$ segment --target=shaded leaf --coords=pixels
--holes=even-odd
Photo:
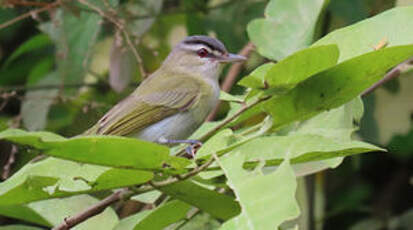
[[[156,230],[160,230],[164,229],[168,226],[185,218],[191,206],[183,202],[176,200],[174,200],[160,206],[155,209],[151,210],[147,210],[131,216],[121,220],[117,226],[116,226],[115,230]]]
[[[22,120],[24,125],[28,130],[35,131],[44,129],[46,125],[47,121],[47,117],[50,107],[58,93],[58,89],[45,89],[43,90],[28,91],[25,96],[25,99],[22,104],[21,109]],[[49,74],[34,85],[42,86],[40,85],[47,85],[59,83],[59,80],[56,72],[54,72]]]
[[[150,1],[139,1],[137,2],[131,1],[123,5],[125,13],[126,18],[128,18],[129,23],[127,23],[127,29],[136,37],[140,37],[147,31],[148,31],[151,26],[154,22],[161,9],[163,4],[163,0],[154,0]]]
[[[109,81],[110,86],[117,92],[122,92],[135,77],[138,73],[137,64],[136,60],[132,52],[129,47],[123,45],[116,39],[114,39],[111,50],[110,54]]]
[[[231,197],[203,187],[197,184],[192,181],[182,181],[177,183],[176,183],[160,188],[161,191],[168,195],[192,205],[210,214],[214,217],[222,220],[226,220],[231,218],[235,216],[240,213],[240,208],[237,202]]]
[[[50,39],[47,35],[43,34],[40,34],[32,37],[17,48],[8,58],[5,62],[3,67],[7,66],[16,59],[22,55],[26,53],[31,52],[34,50],[43,48],[52,44],[51,40]]]
[[[57,56],[56,60],[58,76],[62,80],[64,84],[70,84],[82,82],[86,72],[85,65],[87,62],[84,60],[89,57],[89,53],[90,47],[92,47],[101,28],[101,16],[98,14],[92,14],[81,10],[78,16],[74,15],[68,8],[57,9],[52,21],[41,24],[39,28],[51,37],[57,48],[56,52]]]

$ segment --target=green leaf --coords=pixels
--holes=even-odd
[[[222,102],[223,101],[238,102],[239,103],[243,102],[243,98],[242,98],[239,96],[235,96],[228,93],[224,91],[221,91],[220,94],[219,98]]]
[[[34,50],[43,48],[47,46],[52,45],[52,43],[49,37],[45,34],[39,34],[37,35],[32,37],[17,48],[9,57],[5,62],[3,67],[7,67],[9,64],[22,55],[26,53],[34,51]]]
[[[26,83],[28,86],[34,85],[40,81],[42,79],[47,77],[48,75],[52,70],[54,63],[53,57],[52,56],[48,56],[38,61],[38,63],[31,69],[28,77]]]
[[[208,32],[213,31],[216,35],[225,45],[229,52],[238,52],[248,41],[248,37],[245,31],[247,24],[254,19],[262,16],[266,3],[262,1],[239,0],[235,2],[227,1],[207,1],[208,7],[209,8],[214,10],[206,10],[205,18],[200,17],[204,20],[195,24],[196,26],[205,28],[197,28],[197,31],[190,28],[191,36],[196,34],[192,32],[202,32],[202,30],[208,33]],[[194,17],[189,17],[186,21],[198,19]],[[199,1],[191,1],[194,2],[201,2]]]
[[[47,121],[47,117],[50,107],[58,93],[58,89],[45,89],[43,90],[28,91],[25,96],[25,99],[22,104],[21,109],[22,120],[24,125],[28,130],[35,131],[44,129],[46,125]],[[35,84],[35,85],[40,86],[44,85],[55,84],[59,82],[59,80],[56,72],[52,72]]]
[[[162,8],[163,0],[154,0],[150,1],[140,1],[136,2],[132,1],[126,3],[123,6],[125,13],[126,18],[131,18],[127,24],[127,28],[134,36],[138,38],[142,36],[146,32],[147,32],[155,21],[156,17],[155,16],[159,14]],[[139,18],[143,16],[145,18]],[[132,19],[135,17],[137,19]],[[150,15],[150,17],[146,16]]]
[[[319,46],[302,50],[282,60],[270,68],[265,77],[265,79],[271,91],[280,92],[286,92],[295,87],[299,83],[305,80],[311,76],[333,66],[337,63],[339,52],[337,46],[333,45],[327,46]]]
[[[131,197],[132,200],[135,200],[144,203],[150,204],[155,202],[162,194],[162,193],[156,190],[154,190],[149,192],[148,192]]]
[[[299,163],[303,162],[324,160],[330,158],[346,156],[356,154],[373,151],[381,151],[384,149],[359,141],[350,141],[344,142],[314,134],[291,134],[287,136],[266,136],[255,139],[237,148],[232,151],[239,152],[244,155],[246,160],[251,161],[270,160],[272,161],[271,165],[276,165],[282,162],[287,157],[291,159],[291,163]]]
[[[43,230],[43,228],[33,227],[33,226],[17,225],[8,225],[6,226],[2,226],[1,225],[0,230]]]
[[[64,219],[85,210],[87,208],[97,203],[99,200],[88,195],[80,195],[62,199],[52,199],[44,201],[34,202],[29,204],[17,206],[21,210],[28,210],[24,213],[18,213],[15,215],[10,215],[10,211],[6,209],[8,206],[4,207],[0,206],[0,213],[3,215],[27,221],[50,227],[63,223]],[[81,223],[72,229],[77,230],[102,229],[112,229],[118,222],[118,218],[114,210],[109,207],[103,212]],[[28,211],[38,216],[40,220],[45,222],[34,221],[25,215]]]
[[[101,19],[101,15],[83,11],[80,11],[79,15],[76,15],[71,12],[69,7],[66,8],[58,9],[55,14],[52,21],[41,24],[39,28],[48,35],[56,45],[58,57],[56,59],[59,77],[63,82],[65,84],[72,84],[82,82],[85,75],[85,63],[87,64],[86,60],[89,56],[90,49],[96,41],[97,36],[100,31],[102,23],[100,23]]]
[[[309,134],[318,135],[335,140],[342,142],[351,141],[353,132],[357,130],[355,123],[359,123],[361,118],[363,114],[363,104],[361,99],[358,97],[351,101],[337,108],[327,111],[321,113],[303,122],[292,132],[297,134]]]
[[[222,194],[216,192],[203,187],[197,184],[192,181],[182,181],[158,189],[168,195],[192,205],[210,214],[214,217],[223,220],[227,220],[235,216],[240,213],[240,208],[238,204],[232,197]]]
[[[387,70],[413,55],[413,45],[409,46],[401,46],[393,47],[371,52],[342,63],[315,75],[308,79],[302,82],[295,88],[288,93],[279,97],[271,99],[263,103],[263,109],[272,115],[275,128],[288,124],[294,121],[307,119],[323,111],[337,107],[349,101],[360,94],[364,90],[366,89],[383,76]]]
[[[137,214],[133,215],[121,220],[114,230],[162,230],[174,223],[186,218],[186,216],[191,207],[191,206],[183,202],[177,200],[173,200],[156,208],[152,210],[140,212]]]
[[[312,42],[315,35],[316,25],[322,11],[328,1],[320,0],[273,0],[268,3],[265,12],[266,19],[256,19],[249,23],[247,28],[248,34],[251,40],[257,47],[258,52],[265,57],[275,60],[280,60],[293,53],[310,45]]]
[[[21,144],[29,145],[44,151],[44,154],[65,159],[81,162],[123,168],[146,169],[163,169],[165,163],[176,169],[181,169],[190,164],[189,160],[184,158],[171,156],[167,147],[153,143],[133,138],[114,136],[82,136],[71,138],[64,138],[55,134],[46,132],[26,132],[22,130],[13,129],[0,132],[0,139],[6,139]]]
[[[265,77],[270,69],[276,64],[271,62],[262,65],[256,68],[255,70],[238,82],[238,84],[244,86],[248,88],[260,89],[264,89],[268,87],[265,82]]]
[[[218,230],[221,224],[215,219],[206,213],[201,213],[199,214],[198,214],[192,218],[181,227],[178,229],[183,230],[197,230],[195,229],[204,230]]]
[[[47,220],[32,209],[28,207],[25,205],[13,205],[11,206],[0,206],[0,214],[4,216],[7,216],[12,218],[21,219],[26,221],[44,226],[50,226],[50,224]]]
[[[112,88],[117,92],[121,92],[128,86],[131,81],[136,79],[138,71],[137,66],[138,64],[135,57],[130,49],[127,45],[118,43],[122,43],[116,39],[114,39],[110,52],[109,83]]]
[[[405,7],[393,8],[378,15],[347,27],[332,32],[313,44],[313,46],[332,44],[335,44],[339,47],[340,53],[339,63],[349,59],[369,52],[382,41],[388,42],[387,47],[411,44],[413,43],[413,30],[406,30],[406,28],[413,28],[413,20],[411,20],[411,15],[413,15],[413,6],[409,7]]]
[[[360,120],[363,114],[363,105],[360,98],[357,98],[352,101],[335,109],[318,114],[318,115],[300,123],[298,127],[290,133],[297,134],[302,134],[319,135],[337,142],[348,142],[352,140],[351,138],[353,133],[357,128],[355,122],[359,123]],[[311,161],[303,163],[299,163],[292,165],[297,176],[304,176],[329,168],[335,168],[343,161],[343,157],[335,157],[330,159],[315,161]]]
[[[55,226],[62,223],[67,216],[72,216],[81,212],[99,202],[99,200],[88,195],[80,195],[62,199],[54,199],[43,201],[31,203],[27,205],[30,208],[37,212],[46,219],[53,226]],[[74,230],[105,229],[113,229],[118,222],[118,218],[114,210],[110,207],[105,209],[102,213],[90,218],[71,229]]]
[[[241,206],[241,214],[223,224],[222,229],[277,229],[279,225],[288,220],[296,218],[300,213],[298,205],[295,199],[295,192],[297,185],[294,173],[287,159],[275,172],[264,175],[261,170],[261,167],[257,167],[254,171],[250,172],[245,171],[242,166],[244,159],[244,155],[239,152],[234,152],[224,156],[219,159],[219,163],[225,173],[228,180],[228,184],[234,192]]]
[[[64,197],[82,193],[87,193],[141,184],[151,180],[153,176],[150,172],[126,169],[116,169],[79,163],[52,158],[48,158],[37,162],[27,164],[7,180],[0,184],[0,206],[7,206],[26,203],[33,201],[48,199],[58,197]]]

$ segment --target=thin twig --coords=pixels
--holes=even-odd
[[[67,230],[84,221],[91,217],[96,215],[104,211],[107,207],[121,199],[124,192],[123,190],[119,190],[110,195],[101,201],[90,207],[84,211],[73,216],[68,218],[65,218],[63,222],[59,225],[53,228],[53,230]]]
[[[199,139],[200,141],[204,141],[206,140],[224,127],[231,122],[241,114],[247,110],[266,100],[270,98],[270,96],[266,96],[268,97],[264,97],[257,100],[251,104],[250,105],[246,105],[242,107],[234,114],[230,117],[226,119],[221,123],[205,134],[200,138]]]
[[[41,8],[35,9],[23,14],[16,17],[4,23],[0,24],[0,30],[5,28],[11,25],[34,15],[51,9],[56,7],[62,3],[60,1],[56,1],[56,2],[49,4]]]
[[[139,70],[142,78],[143,79],[147,77],[147,74],[143,66],[143,62],[142,59],[137,51],[136,47],[134,46],[132,42],[129,33],[125,30],[127,29],[123,29],[122,32],[126,39],[127,44],[128,44],[132,51],[137,61]]]
[[[236,79],[242,68],[243,64],[242,62],[238,63],[234,63],[230,68],[227,73],[224,81],[221,85],[221,89],[226,92],[230,91]],[[249,56],[251,52],[255,49],[255,46],[250,42],[248,42],[242,49],[238,54],[247,57]],[[210,113],[206,119],[206,121],[213,121],[218,111],[221,104],[221,102],[220,101],[211,113]]]
[[[381,80],[377,82],[367,89],[360,95],[365,96],[366,96],[385,83],[397,77],[399,77],[407,65],[413,64],[413,57],[401,63],[392,69],[387,73],[385,75]]]
[[[12,166],[14,163],[16,159],[16,155],[18,151],[18,149],[16,145],[14,144],[11,145],[11,150],[7,161],[5,165],[3,167],[3,171],[1,176],[3,180],[5,180],[10,176],[12,168]]]
[[[111,13],[103,11],[102,9],[89,2],[86,0],[78,0],[79,2],[80,3],[86,6],[95,11],[104,18],[106,19],[115,25],[118,30],[122,32],[122,33],[125,38],[128,45],[132,51],[136,59],[141,76],[144,78],[148,75],[147,74],[143,66],[143,62],[135,46],[132,41],[131,37],[126,28],[126,27],[122,21],[115,17],[117,16],[112,13],[111,11]]]
[[[44,2],[27,1],[23,0],[6,0],[3,4],[8,7],[9,6],[35,6],[40,7],[48,5],[50,3]]]
[[[59,225],[53,228],[53,230],[67,230],[75,226],[92,217],[101,213],[108,207],[118,201],[128,199],[134,195],[146,192],[175,183],[179,181],[185,180],[196,175],[210,166],[214,161],[216,159],[211,157],[207,162],[196,168],[180,177],[175,177],[164,181],[154,182],[149,183],[152,185],[136,189],[132,191],[124,189],[125,190],[120,190],[110,195],[104,199],[94,205],[83,211],[71,217],[65,218],[63,222]]]

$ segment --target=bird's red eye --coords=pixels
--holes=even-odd
[[[204,48],[202,48],[197,51],[198,56],[202,58],[207,56],[208,55],[208,51]]]

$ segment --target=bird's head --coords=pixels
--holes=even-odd
[[[246,59],[244,56],[228,53],[223,43],[216,39],[206,36],[189,36],[175,46],[164,62],[162,67],[170,68],[175,72],[184,72],[212,78],[218,78],[223,63],[245,61]]]

